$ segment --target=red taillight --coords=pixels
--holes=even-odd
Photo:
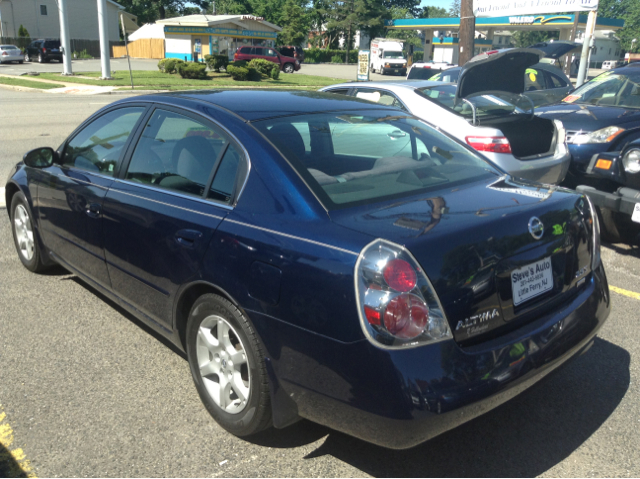
[[[423,332],[428,322],[429,316],[429,311],[428,307],[421,299],[414,295],[410,294],[402,294],[392,299],[387,306],[384,315],[384,324],[389,333],[397,337],[404,339],[408,339],[415,338]]]
[[[408,292],[415,288],[417,281],[416,273],[412,266],[406,261],[399,259],[393,259],[387,263],[383,273],[384,278],[388,286],[399,292]]]
[[[428,65],[425,65],[421,68],[425,68],[429,69],[432,67]]]
[[[364,307],[365,315],[369,324],[380,326],[381,324],[380,312],[370,307],[365,305]]]
[[[46,53],[46,48],[43,47],[42,50],[43,53]]]
[[[478,151],[484,151],[496,153],[512,153],[509,141],[506,137],[480,137],[468,136],[465,141],[473,148]]]
[[[237,61],[238,59],[238,53],[236,53],[238,52],[234,53],[234,61]]]
[[[5,51],[3,51],[2,54],[4,56],[8,55],[9,54]]]

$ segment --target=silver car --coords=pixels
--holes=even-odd
[[[24,56],[21,51],[17,46],[13,45],[0,45],[0,64],[12,62],[17,62],[21,64],[24,62]]]
[[[473,60],[462,67],[458,84],[429,81],[374,82],[346,83],[324,87],[321,91],[343,94],[388,105],[396,106],[435,125],[480,152],[491,161],[513,176],[550,184],[559,184],[564,178],[570,165],[571,157],[567,146],[565,129],[560,121],[542,119],[534,115],[533,101],[523,95],[525,70],[538,62],[543,53],[537,50],[525,49],[511,49]]]

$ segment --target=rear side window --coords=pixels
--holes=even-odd
[[[342,208],[449,187],[500,174],[490,164],[464,146],[413,117],[397,112],[382,110],[363,114],[342,112],[305,115],[254,122],[255,126],[276,145],[328,209]],[[309,131],[308,144],[302,136],[303,131]],[[306,152],[307,143],[310,151]]]
[[[240,51],[240,53],[247,54],[251,54],[252,48],[250,47],[242,47]]]
[[[233,194],[236,183],[236,179],[242,162],[240,153],[236,145],[230,144],[225,153],[216,172],[214,179],[208,193],[208,198],[222,202],[229,203]]]
[[[547,84],[549,88],[562,88],[567,86],[567,82],[557,75],[554,74],[550,72],[545,72],[547,79]]]
[[[264,49],[260,47],[256,47],[254,52],[251,53],[254,53],[256,55],[264,55]]]
[[[78,168],[87,171],[113,176],[124,146],[143,111],[144,107],[129,107],[110,111],[92,122],[77,134],[66,146],[62,165]]]
[[[544,76],[541,71],[534,69],[530,68],[525,71],[525,92],[530,91],[536,91],[545,89]]]

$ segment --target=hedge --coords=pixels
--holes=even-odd
[[[310,48],[312,49],[304,49],[305,56],[304,63],[344,63],[346,51],[347,50]],[[357,63],[358,51],[359,50],[355,49],[349,51],[349,63]]]
[[[279,77],[280,68],[280,64],[277,64],[264,59],[256,58],[249,61],[248,68],[252,68],[258,71],[263,75],[276,79]],[[278,73],[273,74],[274,70]]]
[[[227,66],[227,71],[235,81],[261,81],[262,76],[260,72],[253,68],[244,67],[240,66],[235,66],[231,64]]]
[[[181,63],[176,66],[178,72],[182,78],[189,79],[197,79],[204,80],[208,78],[206,71],[207,65],[202,63],[191,62],[187,63]]]
[[[179,59],[171,58],[164,63],[164,72],[167,73],[171,74],[176,73],[177,69],[177,65],[184,63],[184,61]]]
[[[222,68],[226,69],[226,68],[229,63],[228,56],[226,55],[221,55],[215,54],[217,55],[206,55],[204,58],[206,63],[210,70],[217,72]]]

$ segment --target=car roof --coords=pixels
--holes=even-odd
[[[346,96],[314,91],[284,91],[262,90],[240,89],[236,90],[208,90],[173,93],[168,93],[164,95],[190,99],[215,105],[234,113],[246,121],[257,121],[269,118],[331,111],[345,111],[380,110],[388,109],[392,111],[397,111],[397,109]],[[163,95],[151,95],[157,98]]]
[[[435,81],[425,80],[400,80],[396,81],[365,82],[358,82],[342,83],[322,88],[345,87],[353,88],[358,87],[367,87],[391,89],[396,88],[402,88],[415,89],[429,87],[448,85],[455,85],[455,83]]]

